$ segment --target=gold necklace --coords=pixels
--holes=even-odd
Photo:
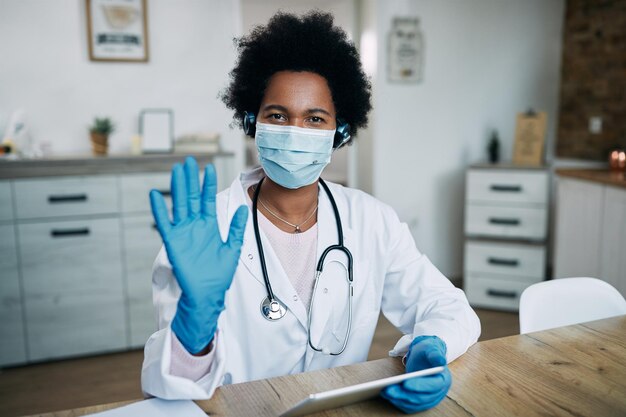
[[[272,216],[295,229],[295,233],[302,233],[301,227],[309,221],[318,209],[318,203],[309,215],[308,215],[306,219],[299,224],[295,224],[288,221],[282,218],[272,211],[259,197],[258,200],[261,204]],[[253,186],[253,192],[257,191],[256,190],[256,186]]]

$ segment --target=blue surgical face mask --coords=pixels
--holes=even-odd
[[[267,124],[257,122],[255,139],[261,165],[270,179],[285,188],[296,189],[311,184],[317,180],[325,166],[330,162],[332,153],[335,130],[326,130]]]

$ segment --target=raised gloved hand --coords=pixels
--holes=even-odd
[[[249,209],[245,206],[240,206],[235,213],[231,222],[227,241],[223,242],[219,232],[216,214],[216,197],[217,183],[215,169],[211,164],[206,167],[202,191],[200,189],[197,162],[189,156],[182,167],[179,163],[172,168],[171,189],[173,204],[173,221],[170,221],[164,199],[160,192],[152,189],[150,196],[153,215],[164,244],[177,281],[182,291],[171,327],[182,345],[192,354],[199,353],[209,345],[215,333],[219,315],[224,308],[225,293],[230,286],[238,263]]]
[[[447,366],[442,373],[428,376],[412,378],[386,388],[381,392],[381,396],[389,401],[400,410],[408,414],[426,410],[435,406],[444,399],[453,381]],[[411,343],[406,360],[406,372],[412,372],[438,366],[446,366],[446,345],[441,339],[435,336],[418,336]]]

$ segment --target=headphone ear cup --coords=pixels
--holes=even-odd
[[[347,143],[351,139],[350,130],[350,125],[342,120],[337,118],[337,126],[334,138],[333,148],[338,149]]]
[[[255,137],[256,125],[256,117],[254,113],[249,112],[245,111],[244,113],[242,122],[243,126],[244,133],[249,136],[253,138]]]

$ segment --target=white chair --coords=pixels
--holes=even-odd
[[[519,311],[520,329],[521,334],[590,321],[626,314],[626,300],[615,288],[606,282],[595,278],[564,278],[541,282],[530,286],[521,294]]]

